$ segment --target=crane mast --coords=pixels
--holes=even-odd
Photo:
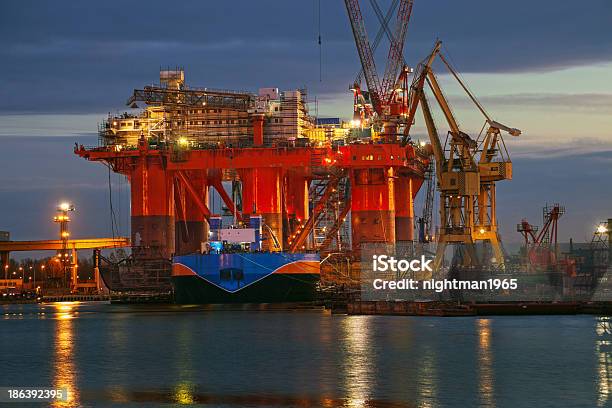
[[[444,253],[448,244],[462,244],[462,263],[466,266],[473,266],[478,264],[474,243],[471,232],[473,228],[474,199],[478,194],[479,175],[471,154],[471,150],[475,142],[467,135],[460,131],[450,109],[447,119],[451,128],[449,135],[450,142],[447,151],[443,149],[424,90],[420,89],[418,93],[436,164],[436,173],[440,194],[440,227],[438,241],[434,263],[434,270],[439,270],[444,258]],[[424,73],[429,77],[427,82],[432,88],[436,89],[437,82],[431,70],[427,69]],[[448,108],[446,101],[443,95],[434,92],[438,101]]]
[[[345,0],[345,4],[349,18],[358,53],[363,70],[371,101],[375,111],[378,112],[380,109],[380,81],[377,74],[373,53],[369,42],[367,33],[358,0]]]
[[[403,48],[406,37],[408,24],[412,12],[413,0],[402,0],[399,5],[396,22],[395,32],[391,40],[387,64],[383,78],[381,91],[385,92],[384,97],[385,104],[390,104],[395,93],[395,88],[403,61]]]
[[[384,128],[385,141],[389,143],[396,143],[398,126],[402,123],[402,117],[405,113],[406,99],[408,91],[407,86],[407,80],[408,68],[402,68],[404,62],[403,51],[408,25],[412,11],[413,0],[400,0],[397,13],[395,27],[392,34],[386,25],[388,20],[380,11],[375,0],[371,0],[380,21],[390,40],[390,46],[384,74],[382,82],[378,75],[373,53],[366,30],[360,6],[358,0],[344,0],[363,71],[373,112],[366,107],[365,96],[357,82],[353,86],[355,111],[353,120],[359,120],[364,116],[372,115],[375,128]]]

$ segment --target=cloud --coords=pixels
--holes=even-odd
[[[224,53],[248,49],[271,50],[275,51],[283,49],[287,50],[306,45],[304,40],[272,39],[262,39],[256,38],[229,38],[211,41],[194,42],[174,40],[128,40],[110,39],[52,39],[43,43],[10,43],[1,52],[14,57],[23,57],[27,58],[38,57],[56,57],[60,55],[70,56],[79,55],[83,57],[108,57],[132,55],[135,53],[162,52],[170,50],[183,53],[196,52],[219,52]]]
[[[59,0],[53,2],[24,0],[4,3],[0,17],[0,59],[11,62],[0,65],[0,111],[99,112],[121,104],[131,89],[156,80],[155,70],[160,66],[181,65],[185,67],[191,84],[232,89],[256,89],[260,86],[276,86],[287,89],[307,86],[313,96],[344,91],[358,70],[359,63],[344,5],[339,1],[321,2],[322,67],[324,80],[319,82],[319,60],[317,2],[289,2],[277,0],[218,2],[184,1],[169,10],[167,1],[150,0],[145,7],[137,3],[112,0],[90,4]],[[409,63],[414,65],[427,54],[436,37],[444,40],[444,52],[462,72],[541,72],[611,60],[612,38],[608,33],[612,4],[605,0],[592,0],[577,7],[574,3],[551,0],[503,2],[439,0],[435,2],[416,1],[409,29],[405,53]],[[378,24],[367,2],[363,1],[362,6],[370,38],[374,37]],[[387,46],[383,41],[377,55],[379,69],[383,69]]]
[[[530,139],[525,139],[513,145],[511,152],[513,158],[522,159],[558,159],[565,158],[569,160],[573,157],[578,155],[587,156],[595,155],[593,159],[600,163],[610,162],[612,150],[612,137],[607,139],[590,137],[576,138],[566,140],[562,140],[552,137],[536,137],[532,136]]]
[[[531,94],[525,93],[520,94],[486,96],[478,99],[486,106],[507,107],[527,107],[531,108],[579,111],[587,113],[607,113],[612,114],[612,94],[608,93],[601,93],[569,94],[557,93],[543,94],[535,93]]]
[[[36,192],[44,195],[57,190],[59,187],[70,190],[89,191],[95,190],[108,191],[108,184],[101,180],[95,183],[77,182],[67,182],[61,179],[40,177],[29,177],[25,178],[12,178],[9,180],[4,180],[0,185],[0,193],[11,193]],[[120,184],[112,183],[113,188],[117,188]]]

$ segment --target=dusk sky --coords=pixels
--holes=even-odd
[[[124,104],[133,89],[158,81],[159,67],[184,66],[188,85],[247,90],[273,86],[285,89],[308,87],[310,100],[318,99],[319,115],[351,118],[352,98],[348,88],[360,67],[343,1],[321,0],[322,81],[319,77],[318,1],[250,1],[214,2],[190,1],[104,2],[32,1],[22,0],[0,4],[0,138],[3,154],[0,176],[0,230],[10,230],[14,239],[41,239],[55,235],[57,229],[49,220],[59,199],[71,199],[78,208],[74,225],[76,236],[109,235],[107,170],[102,165],[83,161],[72,154],[73,143],[96,144],[96,126],[108,112],[126,111]],[[560,224],[561,239],[589,240],[596,223],[612,216],[612,4],[609,0],[567,1],[416,0],[404,50],[408,63],[414,66],[428,53],[437,37],[443,41],[445,53],[495,120],[523,130],[521,138],[505,138],[515,163],[514,181],[498,183],[498,211],[504,240],[510,244],[521,241],[515,225],[525,216],[534,224],[541,224],[541,206],[558,201],[568,209]],[[477,134],[484,121],[447,75],[441,78],[463,130]],[[125,180],[113,175],[117,211],[126,227],[128,208]],[[379,28],[368,1],[361,1],[371,39]],[[382,42],[377,57],[379,72],[383,72],[387,43]],[[414,137],[424,137],[422,123],[418,121]],[[378,0],[385,11],[391,0]],[[444,67],[434,66],[441,74]]]

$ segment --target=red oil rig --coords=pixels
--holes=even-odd
[[[308,113],[302,91],[260,90],[259,94],[190,88],[185,87],[183,69],[161,71],[161,85],[135,91],[127,103],[144,102],[148,106],[142,114],[111,117],[101,126],[99,147],[77,146],[75,153],[89,160],[106,162],[116,172],[126,175],[131,185],[131,207],[132,271],[139,270],[140,282],[132,281],[135,288],[159,285],[159,273],[166,277],[171,256],[200,252],[209,235],[212,213],[208,203],[212,193],[218,194],[237,222],[248,225],[252,215],[260,215],[262,222],[262,251],[295,252],[314,250],[324,253],[357,251],[362,243],[391,243],[413,240],[414,198],[423,181],[429,158],[424,149],[398,140],[381,142],[355,140],[349,144],[348,136],[340,140],[317,137],[318,129]],[[350,248],[346,248],[346,225],[350,221]],[[232,193],[225,190],[228,184],[232,184]],[[155,271],[155,280],[146,271]]]
[[[359,55],[367,89],[363,91],[357,79],[351,88],[354,93],[354,116],[350,123],[320,121],[308,115],[306,90],[280,91],[276,88],[261,88],[258,93],[188,87],[182,68],[160,70],[160,83],[135,90],[126,103],[132,108],[145,104],[143,112],[109,116],[99,129],[100,141],[97,147],[76,146],[75,153],[88,160],[103,162],[129,179],[131,187],[131,257],[116,267],[109,286],[138,290],[157,289],[168,286],[173,257],[210,251],[210,244],[220,236],[219,215],[212,212],[209,204],[212,194],[219,196],[234,219],[232,228],[255,228],[249,249],[269,253],[293,254],[311,251],[321,254],[323,281],[353,282],[357,271],[351,268],[363,244],[414,244],[414,198],[433,167],[440,196],[440,227],[434,239],[439,242],[436,264],[441,265],[446,245],[460,244],[464,251],[461,263],[471,266],[489,262],[504,264],[497,228],[495,197],[495,182],[512,178],[511,163],[500,132],[518,136],[521,132],[491,119],[441,53],[440,41],[414,73],[404,62],[403,50],[413,2],[409,0],[394,1],[385,18],[377,7],[382,33],[387,35],[390,45],[384,77],[379,79],[358,0],[344,0]],[[433,72],[432,63],[440,58],[486,119],[480,136],[474,139],[461,130]],[[440,139],[426,95],[428,85],[450,127],[445,141]],[[423,113],[430,143],[415,143],[409,136],[419,105]],[[473,247],[478,240],[491,244],[493,255],[479,260]],[[395,28],[387,25],[397,6]]]

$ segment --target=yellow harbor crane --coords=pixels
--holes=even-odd
[[[418,67],[412,82],[409,100],[410,105],[402,142],[406,143],[419,105],[423,114],[436,166],[437,183],[440,194],[440,226],[434,266],[437,271],[442,264],[445,250],[449,244],[457,245],[460,251],[461,266],[477,266],[483,263],[488,263],[504,266],[504,256],[499,235],[496,214],[496,181],[512,179],[512,164],[502,136],[502,130],[516,137],[522,134],[520,130],[508,127],[492,119],[441,53],[441,42],[437,41],[431,54]],[[478,138],[474,139],[461,130],[432,68],[433,61],[439,56],[445,66],[485,117],[485,125]],[[443,145],[437,130],[425,91],[425,84],[427,84],[443,113],[449,127],[446,143]],[[477,257],[475,245],[479,240],[490,244],[493,256],[482,260]]]

